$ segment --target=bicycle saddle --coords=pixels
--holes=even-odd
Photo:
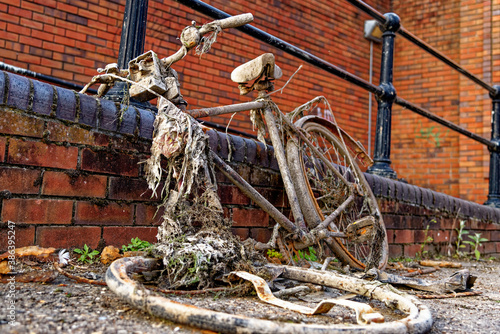
[[[282,71],[275,63],[275,59],[273,53],[267,53],[258,57],[239,66],[231,72],[231,81],[241,84],[264,77],[271,80],[275,79],[279,79],[282,75]]]

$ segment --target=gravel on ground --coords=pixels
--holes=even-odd
[[[48,283],[30,283],[0,284],[0,295],[2,302],[0,309],[0,333],[167,333],[209,333],[201,330],[180,325],[150,315],[123,302],[105,286],[78,283],[60,274],[56,279]],[[500,261],[460,261],[463,268],[469,269],[472,274],[478,276],[473,289],[483,294],[477,296],[441,299],[429,299],[423,301],[431,310],[434,322],[431,333],[500,333]],[[325,315],[315,316],[306,316],[262,303],[255,295],[235,296],[212,293],[198,296],[185,296],[169,295],[168,298],[186,304],[190,304],[214,310],[271,320],[304,323],[318,323],[334,325],[341,323],[355,323],[355,317],[352,311],[345,309],[334,309]],[[346,292],[329,288],[304,295],[297,295],[287,300],[312,307],[322,299],[340,296]],[[67,270],[91,279],[103,280],[106,267],[102,265],[89,265],[72,269],[68,265]],[[381,303],[357,296],[354,300],[368,303],[385,315],[387,322],[405,316],[386,307]],[[433,273],[419,276],[424,279],[434,281],[447,277],[458,269],[443,268]],[[41,271],[50,269],[50,265],[46,264],[34,269]],[[9,323],[15,317],[15,326]],[[415,290],[404,290],[409,293],[415,293]],[[287,285],[286,281],[277,283]]]

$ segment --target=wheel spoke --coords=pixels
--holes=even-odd
[[[298,169],[298,174],[303,175],[295,181],[295,186],[302,189],[303,197],[310,197],[310,203],[303,198],[301,205],[319,208],[320,212],[316,210],[306,210],[304,216],[308,224],[316,224],[336,210],[351,194],[351,186],[342,182],[306,145],[301,143],[296,154],[301,155],[302,169]],[[299,124],[308,134],[309,139],[319,152],[337,167],[341,174],[350,182],[357,183],[357,187],[366,195],[369,191],[370,199],[358,196],[355,200],[348,204],[343,212],[333,220],[339,231],[344,233],[349,225],[364,217],[368,216],[371,212],[379,212],[378,208],[373,207],[376,203],[360,169],[348,155],[347,150],[342,141],[324,126],[314,121]],[[375,217],[374,222],[378,225],[375,229],[383,229],[384,235],[382,240],[377,240],[375,250],[372,246],[373,240],[358,242],[345,239],[334,239],[332,250],[341,261],[359,269],[367,265],[376,265],[380,267],[385,265],[387,249],[387,243],[384,226],[381,217]],[[382,262],[374,264],[373,259],[380,258],[374,252],[379,252],[382,248]]]

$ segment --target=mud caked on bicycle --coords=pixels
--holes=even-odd
[[[82,93],[94,84],[99,83],[98,96],[103,96],[116,81],[122,80],[130,82],[129,97],[142,103],[158,97],[158,114],[167,115],[163,132],[159,135],[159,126],[162,122],[157,119],[153,147],[160,148],[162,155],[170,159],[197,159],[192,156],[186,156],[186,132],[196,133],[192,127],[208,130],[191,118],[196,118],[250,110],[250,117],[258,129],[259,137],[263,142],[266,132],[273,147],[290,205],[293,219],[289,219],[260,194],[215,153],[209,152],[205,160],[209,160],[232,182],[276,222],[271,239],[268,243],[254,242],[256,250],[278,249],[288,264],[294,264],[298,250],[311,250],[320,258],[325,268],[332,259],[357,270],[385,267],[389,255],[385,228],[379,208],[358,164],[369,165],[371,160],[362,147],[335,123],[314,115],[306,115],[311,107],[321,102],[328,103],[324,97],[318,97],[285,115],[272,100],[274,81],[282,76],[282,71],[275,63],[274,54],[266,53],[236,68],[231,75],[231,79],[238,84],[241,96],[257,91],[257,97],[253,102],[196,110],[186,110],[186,104],[180,92],[180,83],[172,65],[185,57],[190,49],[196,48],[198,52],[207,52],[221,29],[244,25],[252,20],[251,14],[244,14],[197,27],[193,24],[182,31],[180,38],[182,46],[174,55],[161,59],[153,51],[149,51],[130,61],[128,69],[119,69],[116,64],[110,64],[89,82]],[[179,171],[174,170],[169,174],[176,182],[169,180],[165,183],[176,189],[166,189],[166,203],[171,203],[191,195],[193,180],[187,180],[187,172],[193,177],[201,170],[187,171],[188,166],[181,167]],[[157,167],[149,169],[149,179],[156,190],[163,172]],[[205,181],[215,186],[214,176],[203,169]],[[211,32],[209,38],[203,36]]]
[[[371,160],[360,144],[333,122],[309,113],[313,106],[323,102],[329,108],[328,100],[319,96],[284,115],[273,100],[274,82],[283,75],[272,53],[266,53],[237,67],[231,74],[231,80],[237,83],[241,96],[256,92],[256,99],[251,102],[188,111],[173,64],[183,59],[193,47],[201,54],[208,51],[222,29],[241,26],[254,20],[252,14],[243,14],[197,26],[194,22],[183,30],[180,36],[182,47],[174,54],[161,60],[154,51],[149,51],[131,60],[127,69],[121,69],[115,64],[109,64],[84,87],[82,94],[93,84],[100,84],[97,95],[102,98],[118,80],[129,84],[126,102],[129,98],[141,102],[157,99],[151,155],[145,162],[145,175],[153,194],[161,194],[164,211],[152,257],[123,258],[114,262],[107,270],[106,282],[110,289],[129,303],[150,313],[176,322],[220,332],[289,333],[316,333],[344,331],[406,332],[411,328],[419,328],[413,332],[427,331],[433,323],[429,310],[416,299],[408,297],[377,281],[369,282],[353,277],[336,274],[333,261],[356,271],[376,271],[386,266],[388,257],[387,234],[377,202],[358,164],[371,165]],[[188,306],[153,294],[130,277],[131,272],[162,272],[159,282],[169,289],[211,289],[217,282],[224,284],[241,279],[252,282],[260,298],[267,303],[310,315],[326,313],[335,305],[348,306],[356,310],[358,327],[279,322],[258,319]],[[211,150],[206,132],[211,130],[195,119],[248,110],[261,142],[271,142],[287,196],[292,218],[286,216],[254,188],[225,161]],[[267,275],[270,281],[277,277],[316,284],[349,291],[388,303],[406,314],[406,318],[390,323],[383,323],[384,317],[363,303],[348,301],[344,298],[324,300],[312,309],[281,300],[274,296],[264,280],[255,274]],[[275,223],[269,241],[264,243],[249,239],[242,242],[231,233],[231,220],[225,217],[217,192],[217,181],[213,166],[272,218]],[[269,264],[261,254],[269,251],[277,255],[278,264]],[[365,327],[371,323],[377,327]]]

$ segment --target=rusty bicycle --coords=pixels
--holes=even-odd
[[[241,96],[257,91],[257,98],[252,102],[194,110],[186,110],[177,74],[172,68],[173,64],[184,58],[190,49],[195,48],[202,53],[208,50],[221,29],[240,26],[252,22],[252,14],[244,14],[209,23],[199,27],[194,24],[185,28],[180,37],[182,46],[174,55],[161,59],[153,51],[149,51],[130,61],[128,69],[119,69],[116,64],[109,64],[84,87],[82,93],[95,83],[100,84],[97,96],[103,96],[116,81],[122,80],[130,82],[130,97],[140,101],[147,101],[158,97],[158,110],[174,113],[166,116],[166,130],[160,135],[157,127],[153,144],[165,157],[179,160],[179,148],[187,145],[182,142],[192,131],[191,125],[196,123],[203,132],[207,130],[191,119],[250,110],[251,117],[259,130],[259,139],[267,132],[273,147],[290,205],[293,219],[288,218],[231,168],[229,164],[212,152],[208,152],[208,158],[222,173],[276,222],[271,239],[266,243],[254,242],[256,250],[277,249],[284,254],[288,262],[294,262],[292,255],[300,250],[318,249],[324,260],[323,269],[334,257],[343,264],[358,270],[386,267],[388,255],[388,243],[383,219],[375,198],[358,164],[370,165],[371,160],[360,144],[333,122],[314,115],[307,115],[307,111],[315,104],[326,99],[319,97],[314,99],[285,115],[272,100],[270,92],[274,91],[274,82],[282,76],[282,72],[271,53],[264,54],[236,68],[231,75],[231,79],[238,84]],[[177,181],[176,190],[170,192],[170,198],[165,202],[176,200],[189,190],[193,181]],[[181,167],[179,171],[173,168],[174,179],[186,171]],[[182,118],[181,125],[172,125],[170,121]],[[161,176],[161,170],[156,169],[156,180]],[[206,179],[213,181],[213,176],[208,175]],[[156,128],[161,122],[157,119]],[[211,32],[209,37],[202,37]]]
[[[127,69],[119,69],[116,64],[110,64],[81,91],[99,82],[98,96],[102,96],[119,80],[130,83],[129,97],[146,102],[158,96],[158,110],[155,119],[151,155],[146,162],[146,178],[154,194],[163,182],[165,213],[160,227],[154,256],[122,258],[112,263],[106,273],[106,283],[113,292],[132,305],[156,316],[187,325],[225,333],[338,333],[343,332],[386,333],[427,332],[432,324],[431,312],[416,299],[403,295],[387,285],[337,273],[329,268],[332,258],[358,271],[376,271],[387,264],[388,250],[386,231],[377,202],[357,163],[370,165],[371,160],[360,144],[333,122],[306,112],[325,98],[318,97],[284,115],[272,100],[274,82],[283,74],[271,53],[265,54],[235,68],[230,78],[236,82],[242,96],[256,90],[257,98],[251,102],[194,110],[186,110],[177,74],[170,66],[180,60],[194,47],[201,53],[208,51],[222,29],[247,24],[254,18],[250,13],[210,22],[198,28],[195,24],[184,28],[180,38],[183,46],[172,56],[161,59],[151,50],[130,61]],[[174,288],[189,288],[207,278],[222,280],[225,284],[239,278],[252,281],[261,301],[310,315],[329,312],[335,304],[355,308],[357,325],[279,322],[185,305],[153,293],[129,276],[133,273],[162,272]],[[250,117],[258,129],[258,139],[263,141],[266,130],[272,144],[294,219],[289,219],[237,173],[228,163],[211,151],[206,133],[209,128],[199,123],[196,118],[250,110]],[[232,242],[233,235],[223,215],[222,207],[215,191],[217,181],[213,172],[213,165],[276,222],[270,240],[264,244],[247,238],[248,243]],[[271,282],[277,277],[329,287],[376,299],[400,310],[406,317],[401,320],[385,323],[383,316],[364,303],[335,299],[326,300],[313,309],[301,307],[275,297],[262,277],[248,273],[246,269],[271,278]],[[254,251],[271,250],[276,248],[282,253],[284,264],[261,263],[262,256],[245,269]],[[300,250],[309,251],[311,261],[304,262],[300,257]],[[195,221],[211,222],[195,231]],[[201,270],[212,271],[211,275],[201,276]],[[313,251],[318,253],[318,259],[312,260]],[[240,262],[232,261],[239,256]],[[207,39],[202,36],[211,33]]]

